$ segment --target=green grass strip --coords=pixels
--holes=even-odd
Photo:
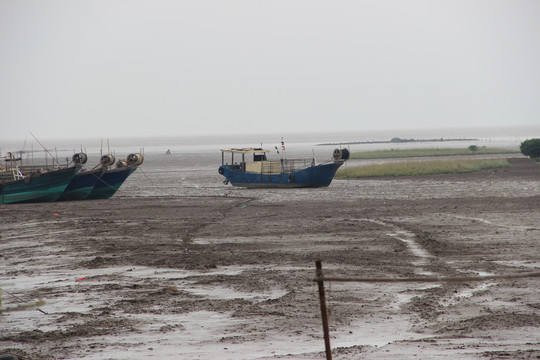
[[[465,173],[478,171],[484,169],[508,167],[510,163],[505,159],[474,159],[470,160],[466,159],[461,159],[457,160],[440,160],[392,163],[386,164],[378,164],[350,167],[343,167],[339,169],[335,176],[336,179],[354,179],[366,177],[395,176],[413,176],[454,173]]]
[[[431,149],[421,149],[417,148],[396,150],[396,149],[359,152],[352,153],[350,157],[352,159],[367,159],[390,158],[422,157],[443,156],[474,155],[512,154],[519,153],[521,152],[519,150],[515,150],[499,148],[493,148],[479,147],[477,151],[473,152],[468,149],[451,148]]]

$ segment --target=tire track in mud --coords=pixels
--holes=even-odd
[[[414,285],[409,284],[406,292],[410,295],[404,296],[400,293],[397,294],[399,306],[403,308],[408,308],[417,313],[421,318],[435,320],[440,314],[441,310],[457,304],[464,299],[472,298],[476,293],[487,290],[490,287],[496,285],[496,282],[488,281],[479,283],[473,287],[469,287],[465,284],[455,285],[457,284],[449,285],[443,283],[427,285],[420,282]],[[391,230],[386,235],[402,242],[406,245],[408,250],[418,259],[412,262],[416,269],[416,274],[423,276],[449,276],[448,272],[455,273],[469,274],[470,271],[456,268],[432,254],[417,241],[422,235],[406,228],[402,224],[398,224],[394,222],[370,219],[362,219],[365,221],[371,222]],[[486,276],[495,274],[485,272],[478,272],[478,276]],[[432,271],[427,267],[440,269],[444,271]],[[412,292],[418,292],[414,296],[409,293]]]
[[[406,245],[410,253],[419,259],[413,262],[413,264],[417,268],[423,269],[421,271],[417,271],[417,274],[422,275],[439,275],[425,269],[429,262],[438,260],[413,239],[418,236],[414,233],[393,223],[380,220],[369,219],[365,219],[365,221],[373,223],[392,230],[391,232],[386,233],[386,235],[402,242]]]

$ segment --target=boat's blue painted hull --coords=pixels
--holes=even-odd
[[[110,170],[103,172],[102,176],[93,189],[87,198],[88,199],[104,199],[109,198],[114,195],[131,173],[132,174],[137,168],[135,167],[127,167],[125,168],[119,168]]]
[[[34,174],[25,179],[0,184],[0,203],[5,204],[23,202],[49,202],[56,201],[62,194],[68,185],[78,169],[78,167],[71,167],[40,174],[37,176]]]
[[[330,163],[313,166],[297,171],[291,173],[271,174],[263,174],[240,171],[232,168],[231,165],[222,165],[219,172],[233,185],[236,186],[251,188],[294,188],[317,187],[325,187],[330,185],[336,172],[343,162],[334,162]]]
[[[83,200],[87,198],[93,190],[96,185],[99,181],[103,171],[102,169],[97,169],[88,171],[75,174],[75,175],[58,200],[62,201]]]

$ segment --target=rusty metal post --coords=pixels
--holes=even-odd
[[[320,301],[321,315],[322,319],[324,336],[326,353],[326,360],[332,360],[331,348],[330,343],[329,328],[327,315],[325,294],[324,287],[324,283],[322,269],[322,265],[319,259],[316,263],[316,280],[318,284]]]

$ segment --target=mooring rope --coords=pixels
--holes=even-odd
[[[437,277],[403,278],[365,278],[353,277],[349,278],[341,277],[328,277],[323,275],[315,277],[313,281],[316,282],[322,282],[326,281],[333,282],[356,282],[377,283],[375,282],[385,283],[394,282],[392,283],[407,282],[427,282],[431,283],[436,282],[468,282],[494,280],[515,279],[540,277],[540,272],[534,272],[530,273],[511,274],[495,275],[486,275],[471,277],[472,276],[454,277]]]

